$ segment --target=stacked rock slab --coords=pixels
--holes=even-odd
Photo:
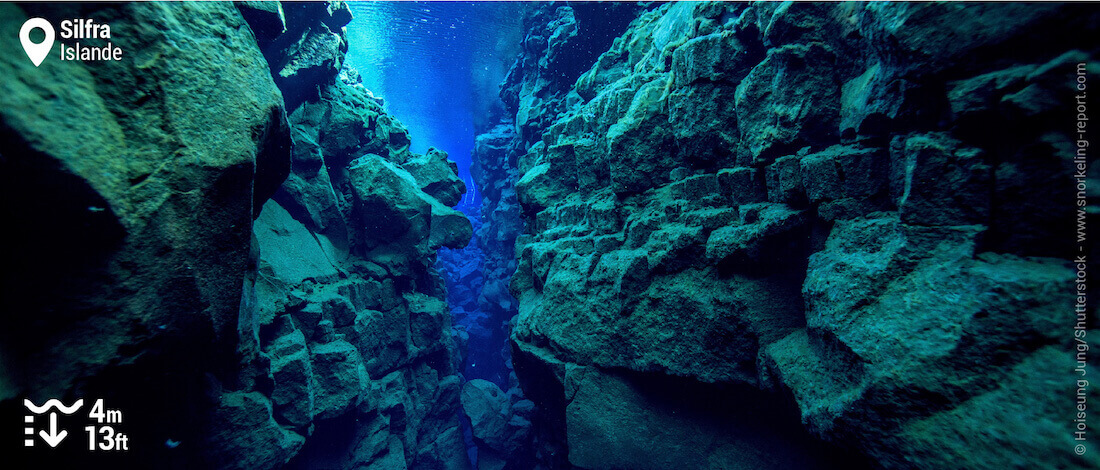
[[[408,133],[359,85],[335,81],[346,48],[341,29],[351,18],[343,3],[296,5],[247,1],[240,4],[29,5],[0,7],[3,30],[16,32],[27,18],[91,18],[112,27],[111,42],[124,51],[125,61],[88,63],[47,59],[38,67],[11,53],[0,60],[0,159],[4,208],[17,249],[5,251],[4,313],[8,324],[0,330],[0,411],[8,422],[21,422],[23,396],[35,402],[99,398],[124,412],[130,452],[90,456],[77,444],[33,457],[62,468],[157,462],[177,468],[238,468],[323,467],[460,469],[469,467],[458,424],[460,385],[442,282],[430,267],[439,246],[465,246],[472,231],[468,220],[448,207],[465,191],[444,153],[410,154]],[[16,36],[3,36],[4,46],[18,51]]]
[[[1100,465],[1096,456],[1076,456],[1066,419],[1073,415],[1073,246],[1072,105],[1078,64],[1096,63],[1096,11],[1071,6],[924,4],[676,3],[643,12],[574,85],[547,126],[521,125],[515,190],[527,227],[516,243],[517,269],[509,287],[521,305],[512,333],[513,360],[525,393],[540,406],[536,422],[543,460],[560,467],[594,468],[1005,468],[1082,468]],[[540,100],[521,87],[515,99],[519,104]]]
[[[484,257],[482,268],[484,280],[477,304],[483,316],[476,326],[469,329],[472,344],[476,341],[489,347],[479,353],[496,361],[502,354],[509,371],[507,396],[510,404],[494,419],[508,422],[515,417],[522,417],[520,424],[532,419],[531,402],[525,398],[512,367],[510,349],[507,344],[512,322],[518,312],[518,302],[508,289],[508,283],[516,269],[515,240],[523,231],[522,208],[517,198],[515,185],[520,176],[517,161],[532,141],[540,139],[543,131],[576,95],[570,91],[572,84],[626,27],[641,8],[639,4],[621,3],[548,3],[526,6],[523,25],[526,30],[521,46],[523,53],[512,66],[501,88],[501,97],[510,116],[480,133],[476,138],[472,159],[471,173],[482,195],[482,224],[475,237]],[[484,440],[475,424],[474,436],[478,444],[478,465],[487,468],[531,469],[534,433],[521,427],[504,427],[509,442],[522,442],[503,452],[493,439]],[[551,448],[556,439],[542,439],[543,455],[565,455]],[[463,406],[471,420],[485,412],[481,407]],[[477,359],[471,350],[471,361]],[[488,387],[474,389],[484,392]],[[504,351],[495,350],[498,344]]]
[[[266,51],[276,82],[286,91],[292,142],[290,175],[263,209],[254,226],[258,269],[247,290],[242,315],[250,319],[240,350],[254,372],[247,387],[270,397],[272,422],[299,441],[299,446],[282,460],[295,468],[386,468],[463,469],[469,467],[458,419],[460,386],[459,353],[453,340],[445,288],[433,266],[437,249],[465,247],[472,235],[471,223],[453,208],[466,189],[445,152],[432,149],[422,156],[409,152],[410,137],[404,126],[383,109],[380,100],[340,70],[346,50],[342,28],[349,20],[346,4],[283,4],[287,31],[274,39]],[[245,441],[235,454],[265,451]],[[259,6],[244,4],[242,10]]]

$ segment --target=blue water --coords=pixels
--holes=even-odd
[[[412,152],[423,153],[430,147],[442,149],[458,164],[459,176],[467,183],[468,193],[456,208],[473,219],[475,230],[479,225],[481,198],[469,171],[475,135],[491,127],[503,113],[503,104],[499,98],[499,87],[518,54],[522,36],[521,22],[524,6],[517,2],[476,3],[466,2],[366,2],[350,4],[355,18],[346,28],[351,47],[345,61],[362,75],[364,85],[376,96],[384,99],[386,109],[409,129]],[[467,379],[479,378],[492,381],[507,390],[509,370],[504,355],[505,339],[498,326],[508,318],[492,318],[476,306],[482,286],[481,266],[483,257],[475,236],[468,247],[461,250],[441,249],[436,266],[447,282],[453,322],[470,333],[464,374]]]
[[[521,5],[513,2],[489,3],[452,2],[359,2],[351,4],[355,19],[347,26],[348,40],[352,45],[346,59],[348,64],[359,71],[367,88],[385,100],[387,109],[406,125],[412,138],[411,151],[421,153],[433,146],[446,151],[458,164],[461,177],[472,187],[469,170],[475,130],[490,115],[491,107],[499,105],[499,86],[519,51],[520,35]]]

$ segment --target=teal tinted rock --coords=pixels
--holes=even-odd
[[[332,96],[340,105],[334,106],[330,112],[327,139],[335,144],[337,152],[344,150],[351,157],[363,150],[381,155],[397,163],[402,162],[407,156],[408,145],[410,141],[406,130],[400,123],[390,116],[381,112],[381,107],[367,95],[365,89],[344,85],[340,81],[332,89]]]
[[[666,83],[661,80],[654,80],[641,87],[635,96],[626,115],[609,128],[607,136],[609,143],[609,164],[612,189],[618,194],[638,192],[667,181],[667,172],[672,168],[667,158],[652,158],[653,155],[670,155],[673,150],[672,137],[667,129],[668,115],[666,97]]]
[[[343,1],[329,1],[327,7],[328,17],[324,19],[325,24],[332,30],[337,30],[347,25],[354,18],[348,3]]]
[[[675,78],[676,86],[680,87],[702,80],[714,82],[724,82],[735,87],[748,73],[755,62],[749,50],[740,42],[731,30],[691,39],[675,49],[672,55],[672,71]]]
[[[790,2],[792,3],[766,3],[754,5],[745,11],[739,19],[740,26],[746,29],[755,28],[759,30],[763,44],[772,49],[791,44],[806,44],[817,42],[828,44],[838,40],[845,28],[846,14],[851,14],[848,10],[830,8],[826,5]]]
[[[697,175],[678,178],[680,180],[668,185],[673,197],[683,199],[694,202],[720,195],[719,194],[718,180],[715,174],[707,174],[703,175]]]
[[[335,77],[343,64],[348,47],[345,34],[341,31],[333,31],[323,24],[315,24],[299,37],[290,41],[289,45],[281,51],[283,56],[277,62],[272,64],[272,69],[281,89],[299,89],[307,87],[312,84],[323,83]]]
[[[300,330],[296,329],[288,317],[283,317],[289,331],[275,339],[268,347],[267,353],[271,358],[271,371],[274,387],[271,393],[271,399],[277,420],[301,428],[309,424],[313,416],[314,397],[313,384],[313,372],[310,360],[310,353],[306,345],[306,338]]]
[[[710,390],[704,385],[670,379],[666,382],[650,381],[645,376],[625,374],[593,367],[571,367],[566,369],[565,381],[572,399],[567,403],[565,418],[570,452],[568,461],[583,468],[617,468],[660,469],[683,466],[694,468],[751,469],[829,468],[828,464],[815,461],[818,457],[805,447],[805,437],[772,429],[767,426],[768,418],[743,411],[730,413],[719,397],[738,400],[743,403],[753,398],[731,390]],[[665,389],[659,398],[648,394],[646,389]],[[692,400],[706,400],[706,405],[692,404]]]
[[[431,203],[420,197],[415,179],[404,170],[376,155],[367,155],[354,161],[349,168],[349,179],[357,199],[358,220],[364,227],[364,233],[376,244],[392,242],[404,237],[415,242],[424,239],[428,234],[431,221]]]
[[[274,201],[268,201],[255,224],[254,231],[261,251],[264,255],[261,268],[271,269],[271,275],[292,285],[308,279],[325,282],[335,279],[337,271],[314,236],[300,223],[295,220],[284,208]]]
[[[319,296],[314,296],[310,299],[321,304],[323,318],[333,321],[334,327],[338,328],[350,326],[354,323],[357,313],[357,309],[348,298],[341,295],[335,295],[331,292],[327,292]]]
[[[403,362],[408,356],[408,346],[411,334],[407,327],[409,320],[408,310],[404,308],[396,308],[382,312],[366,310],[358,312],[354,330],[358,333],[359,348],[365,354],[368,373],[377,375],[382,372],[390,370],[397,365]]]
[[[341,415],[351,407],[355,405],[362,394],[369,390],[370,381],[357,348],[343,339],[337,339],[331,342],[312,345],[310,349],[314,383],[313,387],[315,392],[313,417],[320,419],[332,418]]]
[[[1044,20],[1056,16],[1059,12],[1056,6],[1051,5],[1040,8],[1025,8],[1021,5],[1000,8],[990,5],[968,8],[957,5],[910,4],[903,7],[883,8],[883,4],[865,6],[866,14],[870,20],[863,29],[864,33],[876,38],[889,34],[897,39],[896,48],[900,51],[914,56],[912,63],[923,65],[925,74],[949,67],[971,68],[975,59],[980,59],[981,50],[997,49],[1019,35],[1025,35],[1043,25]]]
[[[285,262],[293,275],[262,271],[256,289],[264,315],[290,315],[300,327],[307,344],[312,375],[297,382],[288,378],[279,362],[282,383],[276,389],[309,387],[313,392],[313,408],[304,428],[313,434],[298,459],[320,467],[349,468],[465,468],[466,460],[455,414],[459,406],[457,378],[453,374],[457,352],[452,347],[449,313],[431,285],[426,287],[432,294],[410,294],[412,284],[437,276],[429,262],[439,246],[464,246],[472,236],[470,220],[423,191],[428,189],[443,197],[460,195],[454,164],[447,161],[444,153],[434,151],[423,157],[408,154],[408,133],[365,88],[340,81],[319,87],[319,99],[308,98],[290,117],[294,130],[294,172],[275,196],[285,215],[259,228],[300,238],[300,243],[273,243],[261,247],[260,267]],[[295,21],[332,22],[344,6],[296,5]],[[337,276],[318,276],[311,267],[319,263],[332,266]],[[350,431],[340,427],[349,422],[362,423]],[[273,329],[261,317],[261,333]],[[420,173],[415,178],[401,164]]]
[[[433,249],[444,247],[459,249],[464,248],[470,241],[473,234],[472,223],[464,214],[447,206],[435,199],[425,195],[431,206],[431,224],[428,242],[429,247]]]
[[[465,384],[462,389],[462,404],[464,412],[470,420],[474,436],[494,450],[504,450],[507,438],[507,425],[509,417],[509,405],[507,396],[493,383],[485,380],[473,379]]]
[[[429,354],[444,346],[444,335],[450,331],[449,313],[446,302],[433,298],[421,295],[410,295],[406,297],[409,304],[410,336],[411,344],[420,350],[418,354]]]
[[[711,232],[706,242],[706,254],[709,259],[720,262],[728,260],[732,257],[740,262],[754,261],[759,262],[767,261],[770,257],[776,254],[768,249],[767,243],[768,239],[779,239],[805,229],[806,218],[804,213],[779,204],[764,203],[741,207],[742,220],[740,224],[722,227]]]
[[[912,136],[905,143],[905,192],[897,203],[904,221],[911,224],[928,225],[959,225],[988,223],[990,206],[991,172],[980,149],[961,147],[959,142],[948,136],[933,134]]]
[[[3,308],[26,312],[3,329],[6,356],[27,358],[23,366],[35,374],[5,369],[0,399],[30,393],[33,399],[64,395],[75,379],[96,377],[106,365],[129,361],[122,356],[144,355],[149,344],[168,332],[178,338],[202,337],[208,347],[188,352],[189,360],[149,356],[148,368],[194,370],[236,362],[225,355],[236,349],[236,325],[248,268],[251,221],[285,175],[289,157],[282,99],[252,35],[232,4],[146,4],[91,7],[84,13],[111,18],[112,44],[125,51],[124,60],[90,63],[62,61],[51,55],[37,68],[21,53],[0,58],[0,124],[7,130],[3,139],[4,211],[23,227],[11,241],[21,248],[6,261],[7,268],[25,274],[7,284],[13,295]],[[28,17],[68,14],[47,5],[32,16],[13,5],[3,5],[0,21],[3,30],[16,32]],[[12,33],[0,40],[4,48],[19,52],[18,34]],[[35,318],[36,327],[28,327],[23,319]],[[152,397],[167,392],[150,388]]]
[[[422,468],[449,470],[470,470],[469,459],[463,439],[462,432],[456,421],[454,426],[449,427],[437,434],[437,440],[426,444],[418,450],[416,464]]]
[[[447,206],[455,206],[461,199],[466,190],[465,184],[458,176],[457,164],[447,159],[447,153],[431,147],[425,155],[415,156],[401,166],[416,179],[421,190]]]
[[[213,415],[212,429],[214,433],[208,436],[207,444],[211,450],[210,465],[222,468],[247,469],[266,468],[277,468],[285,464],[303,446],[305,438],[295,433],[284,429],[272,418],[271,402],[259,392],[235,392],[224,394],[220,399],[220,403]]]
[[[520,303],[510,338],[517,379],[541,409],[540,454],[548,467],[619,468],[768,468],[812,468],[815,464],[899,468],[1045,466],[1044,453],[1067,447],[1065,434],[1055,434],[1053,401],[1037,397],[1047,370],[1064,370],[1068,354],[1053,354],[1053,322],[1069,254],[1055,235],[1073,202],[1065,183],[1068,129],[1054,126],[1056,103],[1072,102],[1062,76],[1088,60],[1068,30],[1094,31],[1096,13],[1068,6],[1034,9],[925,5],[714,4],[704,2],[661,5],[642,13],[553,106],[542,87],[514,88],[504,94],[516,103],[521,136],[512,140],[526,231],[515,238],[516,270],[509,287]],[[671,402],[705,400],[697,382],[743,385],[753,393],[738,398],[742,408],[799,409],[790,426],[821,437],[855,460],[814,454],[803,441],[775,447],[746,438],[727,443],[720,437],[748,428],[726,421],[718,434],[702,431],[716,413],[689,419],[691,405]],[[1092,463],[1066,453],[1051,466],[1087,466]],[[1011,431],[979,424],[988,416],[1004,421]],[[488,188],[508,179],[502,170],[483,183]],[[517,70],[541,57],[525,51]],[[495,227],[513,214],[488,214]],[[507,198],[492,194],[491,206]]]
[[[194,467],[266,469],[300,465],[339,469],[397,465],[401,468],[465,468],[465,457],[456,416],[459,407],[448,311],[438,307],[409,321],[405,290],[423,290],[441,307],[426,225],[414,240],[394,240],[380,253],[355,253],[366,231],[350,224],[356,203],[347,168],[349,160],[371,152],[395,166],[408,159],[409,134],[365,89],[334,80],[347,46],[341,30],[351,17],[344,3],[274,4],[149,4],[0,6],[0,27],[15,32],[27,17],[88,18],[111,25],[111,42],[124,52],[122,61],[61,61],[52,56],[37,69],[23,56],[0,58],[3,212],[25,226],[12,234],[27,251],[4,256],[6,267],[26,273],[26,280],[5,281],[4,310],[28,312],[0,327],[0,400],[25,395],[37,401],[98,391],[138,420],[148,442],[119,457],[124,467],[171,461]],[[365,372],[357,319],[369,312],[391,319],[379,337],[399,346],[372,357],[403,378],[391,391],[404,401],[381,412]],[[446,212],[439,245],[463,245],[470,239],[469,221]],[[429,220],[435,203],[416,185],[409,194]],[[366,429],[341,434],[341,426],[361,420]],[[410,355],[408,337],[415,326],[419,355]],[[13,50],[21,48],[14,34],[0,39]],[[284,102],[299,111],[291,115],[289,132]],[[438,154],[433,164],[455,167]]]
[[[408,468],[408,463],[405,457],[404,446],[399,438],[391,437],[387,443],[387,448],[386,452],[376,456],[366,468],[373,470],[388,470]]]
[[[719,170],[717,174],[720,192],[731,200],[732,205],[749,204],[759,202],[763,202],[767,199],[764,182],[755,168],[739,167]]]
[[[736,88],[728,83],[723,82],[719,84],[702,83],[677,89],[668,96],[669,125],[676,140],[680,155],[688,162],[704,165],[722,163],[727,160],[732,163],[741,137],[737,122],[736,108],[729,104],[734,101]]]
[[[819,44],[784,46],[769,50],[766,58],[752,69],[738,87],[736,94],[737,118],[743,138],[742,142],[754,161],[769,161],[786,151],[793,151],[803,146],[830,142],[838,132],[837,120],[839,112],[840,85],[833,76],[831,64],[835,59],[833,53]]]
[[[1071,275],[1061,264],[992,255],[972,257],[974,231],[956,230],[929,239],[927,230],[906,229],[887,219],[846,224],[831,237],[825,250],[811,257],[811,270],[805,286],[811,339],[802,343],[800,357],[769,349],[785,383],[794,385],[805,420],[819,433],[843,432],[851,426],[862,427],[865,433],[884,437],[890,425],[858,416],[855,410],[885,402],[901,416],[920,422],[925,417],[945,412],[930,421],[952,420],[964,429],[972,425],[958,421],[958,414],[950,410],[967,401],[969,409],[986,406],[985,393],[1001,396],[997,386],[976,386],[989,381],[988,369],[973,366],[1000,361],[1058,363],[1057,355],[1037,352],[1041,346],[1026,346],[1021,337],[1056,337],[1057,328],[1046,313],[1055,307],[1058,295],[1038,297],[1034,294],[1054,286]],[[872,439],[866,443],[869,452],[881,461],[895,461],[894,446],[913,446],[910,451],[924,459],[952,458],[933,455],[920,448],[935,438],[915,430],[902,438]],[[815,362],[832,357],[860,365],[832,378],[823,377],[832,366]],[[1040,302],[1013,316],[998,315],[1023,297]],[[931,409],[919,399],[902,389],[946,397],[946,401]],[[847,350],[832,350],[827,341],[815,341],[820,330],[844,342]],[[1015,299],[979,294],[1004,288],[1015,293]],[[1042,429],[1045,418],[1039,418],[1035,426]],[[876,298],[875,303],[864,303],[867,297]],[[1054,444],[1045,441],[1032,449]],[[1006,369],[996,374],[1013,374]]]
[[[549,174],[550,165],[545,163],[536,166],[523,174],[522,178],[516,183],[516,191],[519,201],[526,206],[530,207],[532,211],[536,212],[549,206],[566,195],[567,189]]]
[[[256,38],[258,46],[263,49],[270,45],[277,37],[286,31],[286,20],[282,6],[279,1],[240,1],[234,3],[252,30]]]
[[[800,162],[801,183],[810,202],[815,203],[845,199],[856,201],[877,200],[879,196],[884,196],[888,186],[889,156],[880,149],[861,148],[852,146],[833,146],[821,152],[804,156]],[[846,213],[847,218],[863,214],[857,213]],[[876,207],[872,204],[867,207]]]
[[[1100,458],[1088,454],[1080,456],[1047,452],[1050,446],[1072,447],[1078,444],[1066,436],[1060,421],[1049,419],[1064,408],[1058,397],[1077,395],[1077,384],[1064,381],[1057,372],[1071,367],[1068,355],[1054,346],[1047,346],[1014,367],[1011,374],[998,387],[947,412],[936,414],[905,426],[892,442],[903,446],[907,454],[915,456],[913,466],[960,465],[974,468],[1006,466],[1042,455],[1043,468],[1088,468],[1100,465]],[[981,455],[978,462],[968,441],[975,438],[1001,444]],[[1098,397],[1095,391],[1085,395],[1089,401]],[[988,420],[996,422],[997,426],[987,426]],[[1060,394],[1050,392],[1057,389]]]
[[[928,101],[939,99],[936,94],[939,90],[931,89],[904,77],[895,75],[900,72],[877,62],[871,65],[860,75],[844,83],[841,89],[840,120],[840,132],[845,139],[850,139],[860,136],[878,136],[887,134],[891,130],[899,127],[922,126],[932,125],[938,117],[934,115],[940,110],[926,108]]]
[[[801,173],[802,169],[801,162],[803,155],[788,155],[777,159],[766,170],[766,176],[768,196],[768,201],[801,206],[804,205],[806,196]]]

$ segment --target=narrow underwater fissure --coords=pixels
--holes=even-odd
[[[1092,441],[1082,454],[1068,421],[1080,401],[1100,400],[1069,371],[1092,366],[1080,343],[1096,335],[1096,310],[1075,306],[1077,254],[1093,247],[1069,238],[1077,214],[1093,222],[1097,164],[1068,124],[1091,103],[1074,92],[1098,73],[1100,8],[1082,4],[718,2],[543,2],[335,2],[0,4],[1,43],[16,51],[20,25],[84,17],[109,25],[124,61],[87,62],[0,56],[0,209],[15,243],[5,255],[0,342],[0,423],[0,441],[17,444],[10,459],[60,468],[130,468],[520,470],[1100,468]],[[59,419],[71,436],[58,447],[25,401],[100,399],[127,417],[111,429],[131,438],[127,452],[89,452],[79,432],[83,413]],[[1099,299],[1100,282],[1084,293]]]
[[[454,325],[451,333],[464,353],[461,360],[464,380],[487,380],[499,390],[509,390],[513,396],[522,396],[510,366],[507,324],[516,312],[517,303],[500,281],[512,273],[500,271],[483,253],[483,190],[478,186],[486,182],[474,176],[481,166],[475,160],[475,136],[505,112],[497,90],[519,48],[521,6],[516,5],[451,2],[443,3],[377,3],[353,4],[355,18],[347,27],[351,50],[347,59],[348,67],[359,70],[365,86],[386,100],[387,108],[406,125],[413,137],[412,151],[424,151],[427,144],[445,151],[456,164],[459,177],[465,183],[466,191],[456,208],[471,220],[474,234],[464,249],[441,248],[434,264],[446,283],[447,301]],[[470,462],[476,466],[479,457],[468,414],[459,413]],[[487,291],[484,269],[498,270]]]
[[[360,3],[351,5],[355,18],[347,27],[351,47],[347,60],[349,67],[358,70],[366,87],[386,100],[387,109],[405,124],[413,138],[410,150],[422,152],[431,146],[447,152],[467,190],[456,208],[472,221],[474,234],[468,245],[460,249],[445,248],[440,251],[436,265],[447,283],[448,303],[461,337],[472,335],[464,370],[466,377],[489,380],[506,389],[508,385],[508,372],[501,354],[488,351],[505,351],[506,337],[500,325],[511,317],[500,318],[499,311],[487,312],[481,299],[484,281],[482,274],[484,259],[478,234],[482,224],[482,192],[471,173],[476,135],[486,122],[503,113],[503,105],[497,97],[497,89],[517,51],[520,7],[516,5],[491,5],[467,2],[408,3]]]
[[[411,149],[423,151],[424,140],[449,154],[468,190],[456,207],[472,221],[473,235],[466,248],[441,248],[435,266],[446,282],[447,300],[454,324],[452,335],[460,345],[463,377],[461,424],[470,462],[477,468],[529,468],[533,465],[602,467],[601,459],[560,448],[567,418],[554,415],[569,405],[545,397],[545,383],[531,384],[538,372],[527,371],[526,386],[534,394],[529,401],[514,368],[509,337],[520,305],[507,287],[518,266],[513,249],[527,222],[516,194],[518,157],[534,135],[515,131],[516,102],[506,102],[485,91],[500,82],[501,95],[532,93],[525,82],[532,73],[543,90],[533,93],[552,97],[541,113],[552,114],[566,103],[561,97],[627,27],[644,8],[621,4],[562,7],[528,6],[494,10],[489,20],[484,6],[473,4],[415,4],[355,6],[356,19],[347,26],[352,47],[348,57],[349,68],[358,69],[366,87],[385,99],[386,107],[405,123],[414,137]],[[782,461],[803,468],[865,468],[861,458],[848,458],[802,431],[790,404],[748,388],[713,386],[698,381],[608,369],[605,373],[610,379],[587,388],[625,386],[643,392],[635,398],[617,397],[618,406],[644,408],[667,434],[688,433],[692,425],[725,438],[718,444],[768,454],[787,454]],[[527,55],[539,53],[539,47],[551,48],[553,40],[568,41],[551,63],[530,64]],[[693,401],[676,397],[672,390],[695,390]],[[685,464],[695,457],[692,450],[678,457]],[[615,411],[608,409],[602,419],[615,420]],[[369,44],[356,43],[356,38],[369,38]],[[479,65],[485,73],[470,73]],[[717,337],[707,343],[728,341]],[[510,24],[500,21],[514,15]]]
[[[931,116],[950,120],[943,102],[921,97],[946,93],[948,86],[900,63],[886,73],[877,59],[850,58],[852,44],[817,35],[807,21],[829,21],[845,12],[799,6],[775,9],[737,5],[595,5],[574,3],[525,7],[522,25],[506,27],[520,53],[500,82],[500,94],[472,93],[476,102],[463,104],[482,111],[456,161],[470,168],[467,186],[477,192],[458,207],[474,221],[474,239],[466,249],[441,251],[436,265],[446,280],[456,336],[466,341],[463,425],[472,462],[480,468],[528,468],[532,461],[551,468],[734,468],[870,468],[896,461],[878,444],[860,442],[864,433],[906,433],[886,423],[861,432],[846,420],[867,418],[818,416],[812,384],[832,389],[827,395],[892,393],[864,389],[863,357],[835,332],[806,318],[834,308],[822,303],[822,259],[836,251],[826,241],[845,236],[848,221],[896,210],[905,224],[950,226],[980,215],[936,202],[926,205],[898,199],[896,157],[926,145],[949,147],[979,143],[963,121],[959,142],[943,136]],[[836,74],[846,96],[859,93],[865,108],[818,94],[830,85],[810,80],[807,87],[769,82],[768,75]],[[396,12],[399,25],[445,24],[454,11],[423,5]],[[898,91],[876,82],[883,73],[921,84],[884,105],[880,94]],[[996,219],[990,222],[993,251],[1021,252]],[[517,417],[531,428],[520,433],[476,407],[500,407],[502,417]],[[703,346],[655,344],[645,335],[696,337]],[[899,145],[895,125],[930,134]],[[869,63],[862,75],[828,68],[838,56],[849,62],[837,68]],[[424,55],[435,49],[432,33],[413,40]],[[703,433],[706,446],[666,444]],[[649,318],[681,314],[702,326]],[[525,296],[525,324],[515,323],[522,305],[512,294]],[[787,105],[808,107],[803,116],[785,111]],[[761,104],[744,99],[742,95],[759,95]],[[872,19],[877,12],[851,12]],[[476,378],[493,383],[471,387]]]

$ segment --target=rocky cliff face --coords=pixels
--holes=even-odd
[[[1096,12],[1065,6],[895,4],[676,3],[643,13],[550,107],[539,87],[506,85],[501,96],[516,105],[515,190],[527,227],[514,246],[518,263],[510,287],[520,306],[511,337],[515,367],[524,390],[540,407],[536,425],[542,461],[555,468],[828,468],[836,465],[890,468],[1068,468],[1100,465],[1095,456],[1075,456],[1066,418],[1073,415],[1072,272],[1069,264],[1073,215],[1071,82],[1079,63],[1096,61]],[[536,63],[555,70],[550,47],[545,58],[527,48],[519,68]],[[481,187],[509,185],[506,169]],[[556,30],[557,19],[533,27]]]
[[[505,287],[516,267],[513,250],[516,238],[522,231],[522,216],[514,187],[519,177],[517,160],[565,106],[570,86],[626,27],[640,7],[625,3],[564,5],[557,3],[527,6],[523,24],[528,31],[524,36],[521,55],[513,65],[501,89],[501,96],[510,116],[477,136],[473,153],[471,173],[483,193],[481,211],[484,222],[477,238],[485,257],[483,268],[485,283],[479,299],[480,308],[494,318],[509,319],[516,313],[516,302]]]
[[[507,343],[519,305],[507,286],[517,267],[514,251],[516,239],[523,231],[523,214],[514,187],[520,176],[517,162],[531,141],[538,139],[542,131],[564,107],[572,84],[626,27],[640,9],[639,5],[624,3],[576,3],[569,5],[553,3],[527,5],[523,23],[527,31],[522,41],[522,54],[512,66],[501,88],[501,97],[509,116],[477,136],[472,157],[471,173],[482,195],[480,212],[483,221],[475,237],[483,255],[482,267],[483,285],[477,300],[484,327],[470,330],[470,335],[483,345],[482,356],[502,356],[508,377],[506,393],[497,384],[471,381],[463,389],[463,408],[470,420],[474,438],[478,448],[478,467],[485,469],[531,469],[535,459],[533,442],[537,439],[544,441],[546,446],[556,445],[556,438],[538,438],[531,426],[533,403],[526,398],[512,369],[511,350]],[[547,446],[546,453],[557,452]]]
[[[244,2],[237,4],[149,4],[90,6],[0,6],[0,26],[15,32],[27,17],[92,18],[112,26],[112,42],[124,50],[126,61],[88,64],[48,60],[39,68],[11,53],[0,60],[0,173],[5,217],[16,224],[16,250],[4,250],[4,328],[0,328],[0,412],[18,423],[24,395],[41,404],[47,398],[99,398],[124,411],[132,451],[111,457],[63,448],[34,458],[63,459],[70,466],[105,463],[180,468],[395,468],[458,469],[469,468],[458,420],[461,384],[443,283],[432,267],[437,248],[466,246],[472,234],[471,222],[452,208],[466,190],[446,153],[411,154],[407,130],[341,67],[347,46],[342,27],[352,18],[343,3]],[[1,40],[13,52],[21,47],[6,33]]]
[[[247,287],[241,315],[250,320],[241,342],[242,354],[257,373],[245,387],[263,391],[271,400],[272,417],[269,425],[291,435],[290,450],[278,459],[296,468],[399,468],[460,469],[469,467],[457,415],[461,382],[459,350],[451,338],[451,323],[443,282],[433,267],[436,250],[442,247],[461,248],[469,242],[472,232],[470,221],[453,209],[466,189],[446,153],[432,149],[424,155],[410,153],[408,131],[348,72],[337,77],[347,48],[342,27],[350,18],[344,5],[336,4],[287,5],[285,33],[273,40],[266,53],[279,86],[303,100],[289,115],[292,142],[291,173],[263,210],[253,227],[259,256],[257,275]],[[259,446],[244,440],[239,448],[227,447],[226,462],[240,462],[241,454],[272,452],[287,441]]]
[[[27,17],[42,16],[56,24],[67,18],[90,18],[112,25],[111,42],[123,50],[127,61],[88,64],[49,57],[37,68],[21,54],[17,35],[5,33],[0,41],[8,52],[0,61],[0,171],[3,212],[11,237],[4,252],[2,355],[0,406],[12,422],[21,422],[22,396],[41,404],[47,399],[102,398],[127,410],[134,458],[173,458],[193,462],[201,460],[199,446],[212,406],[206,397],[213,384],[234,382],[237,374],[235,357],[241,289],[249,272],[251,222],[286,175],[290,165],[289,133],[282,99],[247,24],[230,4],[136,4],[99,6],[3,5],[0,21],[5,32],[18,31]],[[186,443],[174,450],[164,446],[168,438]],[[235,66],[224,67],[227,56]]]

